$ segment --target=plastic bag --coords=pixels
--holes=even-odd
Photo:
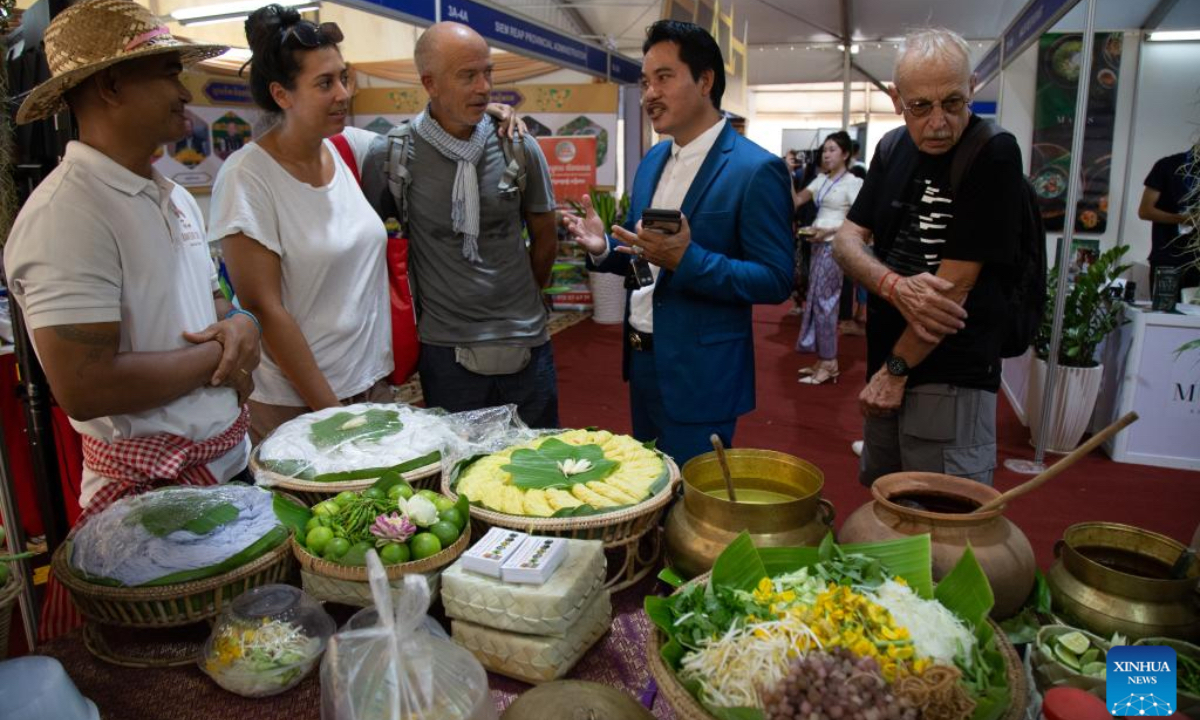
[[[364,477],[376,477],[387,469],[416,461],[421,467],[437,460],[431,456],[458,439],[447,420],[448,416],[441,410],[426,410],[402,404],[361,403],[342,407],[334,407],[306,414],[285,423],[264,440],[258,451],[260,465],[272,473],[259,473],[258,485],[276,484],[280,476],[310,480],[356,479],[352,477],[340,478],[334,475],[365,471]],[[416,468],[401,467],[402,471]]]
[[[340,632],[332,638],[321,665],[322,720],[495,720],[497,716],[483,667],[471,653],[448,640],[435,637],[423,629],[430,598],[427,583],[419,577],[406,576],[404,591],[394,606],[385,571],[374,550],[367,554],[368,575],[378,613],[378,624],[361,629]]]
[[[537,430],[529,428],[518,416],[516,404],[457,413],[447,416],[446,420],[455,437],[454,441],[443,449],[441,461],[442,477],[450,479],[452,484],[456,478],[457,468],[462,462],[477,456],[498,452],[511,446],[527,442],[542,435],[563,432],[559,430]]]

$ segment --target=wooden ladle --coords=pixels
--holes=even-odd
[[[1094,435],[1086,442],[1032,479],[1005,492],[974,510],[973,514],[987,512],[1001,507],[1012,500],[1036,489],[1068,468],[1118,432],[1137,420],[1138,416],[1136,412],[1130,412]]]
[[[724,447],[720,437],[715,433],[710,436],[710,441],[717,455],[718,460],[726,486],[729,500],[736,503],[737,501]]]

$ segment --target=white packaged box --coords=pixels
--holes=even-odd
[[[500,578],[502,565],[516,552],[528,535],[517,531],[497,527],[493,527],[476,543],[466,551],[456,565],[461,564],[465,569],[494,578]]]
[[[531,536],[524,540],[519,549],[508,558],[501,567],[501,578],[504,582],[539,585],[545,584],[566,556],[566,540],[562,538]]]

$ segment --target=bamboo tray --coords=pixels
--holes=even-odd
[[[388,579],[395,580],[412,573],[426,573],[443,568],[456,560],[470,546],[471,527],[469,523],[453,544],[434,555],[424,559],[384,566]],[[352,566],[335,563],[313,555],[308,550],[298,543],[293,535],[289,541],[293,552],[301,567],[307,572],[337,580],[368,583],[368,572],[366,566]]]
[[[310,507],[343,491],[361,492],[375,483],[377,478],[338,482],[322,482],[297,479],[266,469],[259,460],[259,450],[257,446],[250,455],[249,468],[256,480],[266,480],[265,485],[287,491],[302,500]],[[440,472],[440,461],[436,461],[424,466],[400,474],[415,489],[426,489],[437,490],[439,484],[437,479]]]
[[[661,648],[667,638],[657,626],[653,626],[647,644],[647,661],[652,675],[663,695],[680,720],[716,720],[682,684],[672,669],[667,666],[661,655]],[[992,625],[998,650],[1005,659],[1010,696],[1010,704],[1001,720],[1021,720],[1025,717],[1029,691],[1023,664],[1016,650],[996,623],[989,618],[988,622]],[[680,588],[675,593],[695,583],[708,581],[709,572],[695,578]]]
[[[627,509],[575,518],[530,517],[507,514],[472,505],[470,511],[472,528],[481,536],[492,526],[541,535],[601,541],[606,551],[615,552],[621,562],[609,565],[609,576],[604,586],[612,592],[617,592],[638,582],[656,566],[662,549],[660,518],[674,497],[680,483],[680,469],[670,457],[662,456],[667,465],[668,481],[659,492]],[[456,501],[459,496],[450,488],[448,479],[443,476],[441,492]]]

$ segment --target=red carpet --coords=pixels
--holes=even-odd
[[[815,356],[799,356],[793,349],[799,326],[798,318],[786,316],[787,305],[755,309],[757,409],[740,420],[735,437],[735,446],[773,449],[795,455],[815,463],[825,474],[824,494],[837,508],[838,524],[871,496],[857,481],[857,461],[849,444],[860,437],[861,420],[855,399],[865,382],[865,340],[860,337],[842,337],[840,347],[841,382],[807,387],[796,382],[796,369],[815,360]],[[1200,473],[1112,462],[1100,449],[1030,495],[1015,501],[1007,516],[1026,533],[1044,570],[1053,563],[1053,546],[1070,524],[1086,521],[1121,522],[1158,532],[1187,544],[1200,522]],[[589,319],[554,335],[560,395],[560,413],[564,427],[598,426],[618,432],[630,432],[628,388],[621,380],[621,326],[596,324]],[[1028,435],[1001,393],[998,420],[999,464],[995,478],[996,487],[1004,491],[1027,479],[1001,467],[1009,457],[1032,458]]]

